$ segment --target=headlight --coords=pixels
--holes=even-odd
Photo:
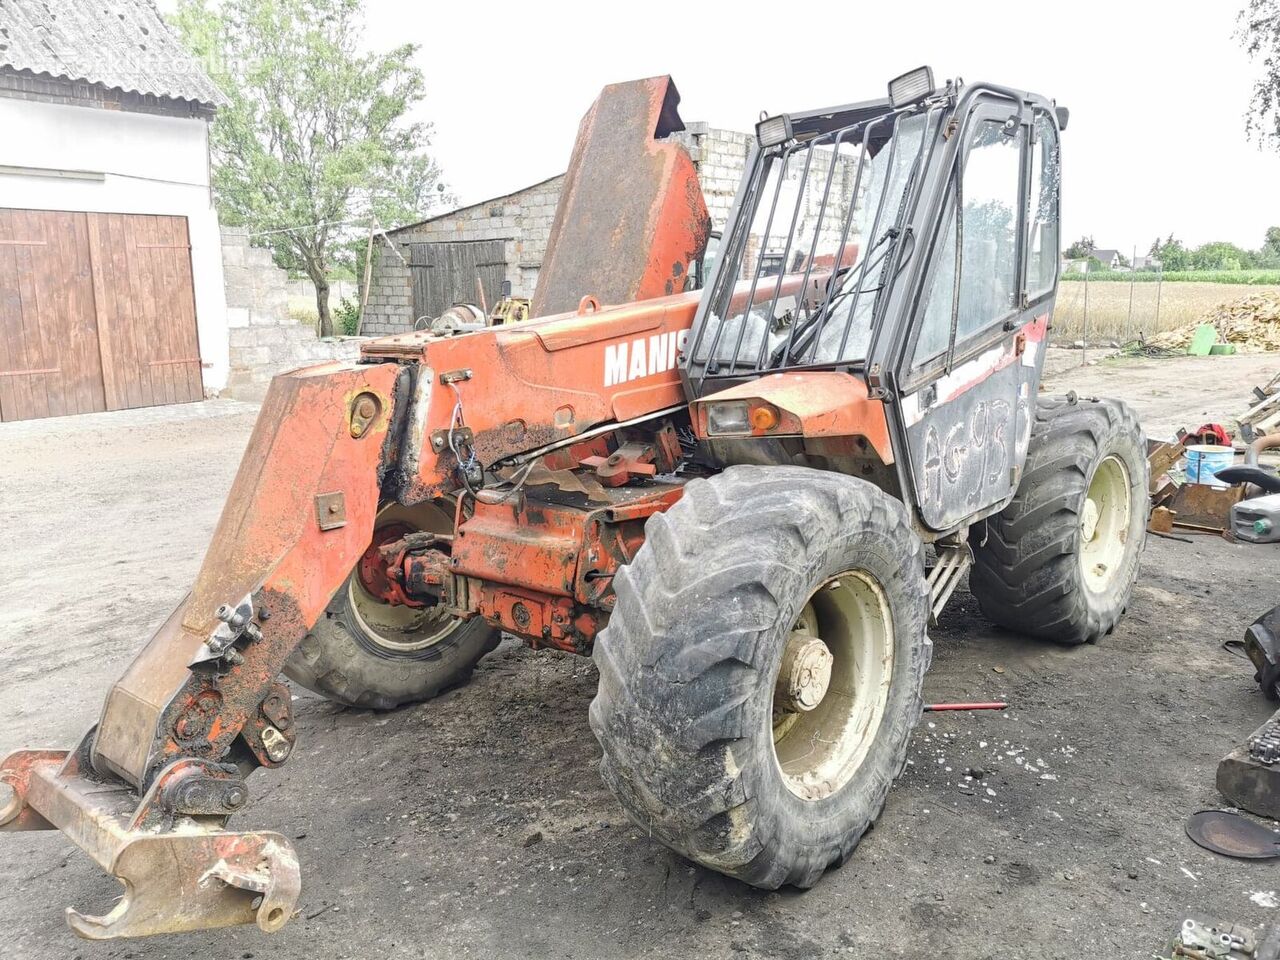
[[[748,404],[744,401],[726,401],[707,404],[707,432],[709,436],[740,435],[747,435],[752,432],[748,414]]]

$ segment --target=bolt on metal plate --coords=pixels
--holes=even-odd
[[[342,491],[330,493],[320,494],[315,496],[316,515],[319,528],[323,531],[341,528],[346,525],[345,499]]]

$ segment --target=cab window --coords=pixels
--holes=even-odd
[[[953,192],[934,254],[934,264],[925,299],[915,357],[917,366],[945,352],[950,345],[953,308],[956,321],[955,341],[956,345],[1007,317],[1018,304],[1020,287],[1017,270],[1021,153],[1024,136],[1020,124],[1010,133],[1001,117],[977,121],[970,136],[958,193]],[[957,262],[957,242],[961,253]]]
[[[1027,292],[1029,301],[1033,301],[1053,290],[1059,259],[1059,221],[1060,159],[1057,129],[1046,112],[1038,111],[1033,127],[1033,140],[1031,158],[1031,181],[1028,196],[1027,225]]]

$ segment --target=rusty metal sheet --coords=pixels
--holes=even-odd
[[[1244,491],[1243,486],[1220,488],[1209,485],[1188,482],[1179,487],[1169,506],[1173,513],[1173,526],[1182,528],[1225,532],[1230,529],[1230,508],[1242,499]]]
[[[689,266],[703,254],[711,223],[694,165],[683,145],[659,139],[684,128],[677,111],[679,95],[669,75],[606,86],[582,120],[551,230],[532,305],[534,318],[575,309],[584,296],[594,296],[602,304],[618,304],[678,293],[686,288]]]

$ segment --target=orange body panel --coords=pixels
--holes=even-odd
[[[768,375],[753,381],[739,384],[696,401],[692,407],[694,431],[700,438],[707,439],[706,405],[723,401],[763,402],[776,407],[779,415],[777,425],[767,430],[752,430],[754,436],[852,437],[861,436],[869,442],[884,464],[893,464],[894,458],[883,402],[871,397],[865,381],[853,375],[836,371],[798,371]]]
[[[588,312],[563,314],[514,326],[503,326],[462,336],[442,338],[424,332],[386,337],[363,345],[362,354],[368,359],[415,360],[421,369],[413,398],[405,462],[408,485],[402,497],[411,502],[443,495],[456,486],[456,460],[443,441],[453,419],[456,400],[461,399],[463,421],[473,433],[472,446],[484,465],[568,438],[610,421],[625,421],[686,402],[677,366],[697,309],[699,293],[687,293]],[[798,294],[803,278],[792,275],[780,281],[781,295]],[[470,378],[446,386],[440,376],[470,370]],[[755,291],[755,302],[772,301],[775,291],[773,284]],[[813,274],[809,282],[810,290],[821,290],[828,274]],[[734,306],[740,310],[751,285],[740,284]]]
[[[167,730],[162,714],[194,715],[198,741],[217,749],[230,743],[256,711],[264,687],[275,678],[300,635],[315,623],[370,541],[379,497],[379,471],[392,408],[397,366],[330,363],[275,377],[191,594],[146,645],[108,695],[93,748],[94,765],[139,785],[161,754],[191,752],[193,744],[179,744],[170,729],[167,744],[153,744],[150,732]],[[187,666],[218,622],[213,613],[219,604],[235,603],[248,594],[270,614],[262,623],[263,640],[246,647],[246,660],[221,679],[217,690],[203,686]],[[378,410],[361,435],[354,438],[350,419],[354,400],[365,393],[374,397]],[[340,517],[318,516],[316,498],[319,494],[341,494],[343,524],[321,530],[321,520],[336,522]]]
[[[533,297],[533,315],[550,315],[574,308],[587,294],[614,303],[640,301],[685,291],[690,264],[701,258],[711,226],[695,165],[683,145],[667,136],[685,128],[678,115],[679,95],[670,77],[662,76],[606,86],[581,121]]]

